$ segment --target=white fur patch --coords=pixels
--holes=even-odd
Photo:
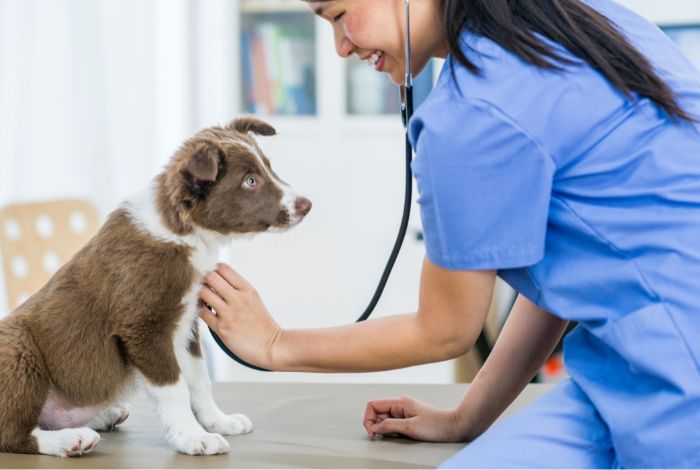
[[[31,434],[37,439],[40,454],[50,455],[64,457],[84,455],[92,451],[100,440],[99,434],[93,430],[86,427],[48,431],[37,428],[33,430]]]
[[[214,455],[228,452],[229,444],[220,434],[207,432],[197,421],[190,406],[190,393],[182,375],[175,384],[167,386],[155,386],[145,379],[142,380],[146,390],[155,403],[156,411],[166,429],[167,438],[174,447],[180,452],[191,455]]]
[[[199,274],[202,275],[215,268],[221,247],[227,244],[231,238],[212,231],[196,227],[191,235],[179,235],[174,233],[164,225],[155,201],[156,190],[152,187],[135,195],[123,202],[121,206],[131,217],[134,224],[140,229],[154,239],[168,243],[188,246],[193,249],[190,261]]]

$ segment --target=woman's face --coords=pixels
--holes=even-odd
[[[379,72],[387,73],[395,84],[404,83],[405,67],[405,56],[404,47],[405,25],[404,0],[324,0],[308,2],[311,10],[332,24],[336,49],[339,56],[346,58],[354,54],[371,65]],[[444,57],[446,53],[438,4],[440,0],[410,0],[412,67],[414,76],[423,69],[431,57]]]

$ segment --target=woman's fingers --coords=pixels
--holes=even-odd
[[[363,421],[363,425],[371,438],[375,434],[382,434],[374,430],[375,425],[384,421],[390,418],[403,418],[407,416],[406,406],[410,400],[409,397],[394,398],[381,399],[370,401],[367,405]]]
[[[249,283],[238,273],[229,265],[225,263],[218,263],[216,271],[226,282],[235,288],[239,290],[247,289],[251,287]]]
[[[373,433],[383,435],[400,434],[412,438],[414,437],[413,432],[413,422],[411,418],[404,419],[388,418],[373,425],[371,429]]]
[[[203,285],[198,294],[201,302],[213,308],[216,313],[212,313],[205,306],[199,309],[200,316],[204,321],[219,337],[224,344],[246,361],[264,368],[271,368],[272,349],[280,335],[281,329],[268,312],[256,290],[227,265],[219,264],[216,271],[209,272],[204,276]]]
[[[216,271],[209,271],[204,278],[204,284],[213,290],[215,295],[227,303],[234,299],[236,288],[228,282]],[[216,306],[211,304],[216,310]]]
[[[453,410],[441,410],[409,396],[404,396],[399,398],[392,399],[376,400],[368,403],[365,418],[364,425],[370,437],[377,435],[401,435],[413,439],[431,442],[457,442],[463,439],[464,434],[460,428],[460,419]]]
[[[216,331],[220,320],[218,312],[227,312],[226,306],[232,299],[235,294],[235,289],[215,271],[207,273],[203,281],[203,285],[199,292],[198,297],[203,304],[199,306],[199,312],[200,316],[209,327]],[[207,306],[213,308],[216,313],[212,312]]]
[[[221,311],[225,305],[225,301],[220,295],[215,292],[208,286],[204,285],[201,289],[199,293],[199,298],[205,303],[211,307],[217,312]],[[206,306],[203,307],[206,308]]]
[[[217,331],[218,322],[219,320],[216,314],[208,309],[206,305],[200,305],[199,309],[199,313],[200,317],[205,323],[210,328],[215,331]]]

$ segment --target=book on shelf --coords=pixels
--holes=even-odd
[[[313,37],[271,21],[262,21],[242,33],[241,43],[242,49],[242,73],[245,105],[248,112],[264,114],[293,115],[307,115],[316,113],[315,84],[315,47]]]

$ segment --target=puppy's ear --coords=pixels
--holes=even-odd
[[[219,171],[219,167],[223,158],[223,151],[215,142],[203,141],[195,144],[185,161],[180,171],[190,192],[199,198],[203,198],[207,193],[209,189],[216,180]]]
[[[276,134],[276,130],[269,124],[257,118],[247,116],[235,119],[228,124],[227,128],[244,134],[251,133],[262,136],[272,136]]]

